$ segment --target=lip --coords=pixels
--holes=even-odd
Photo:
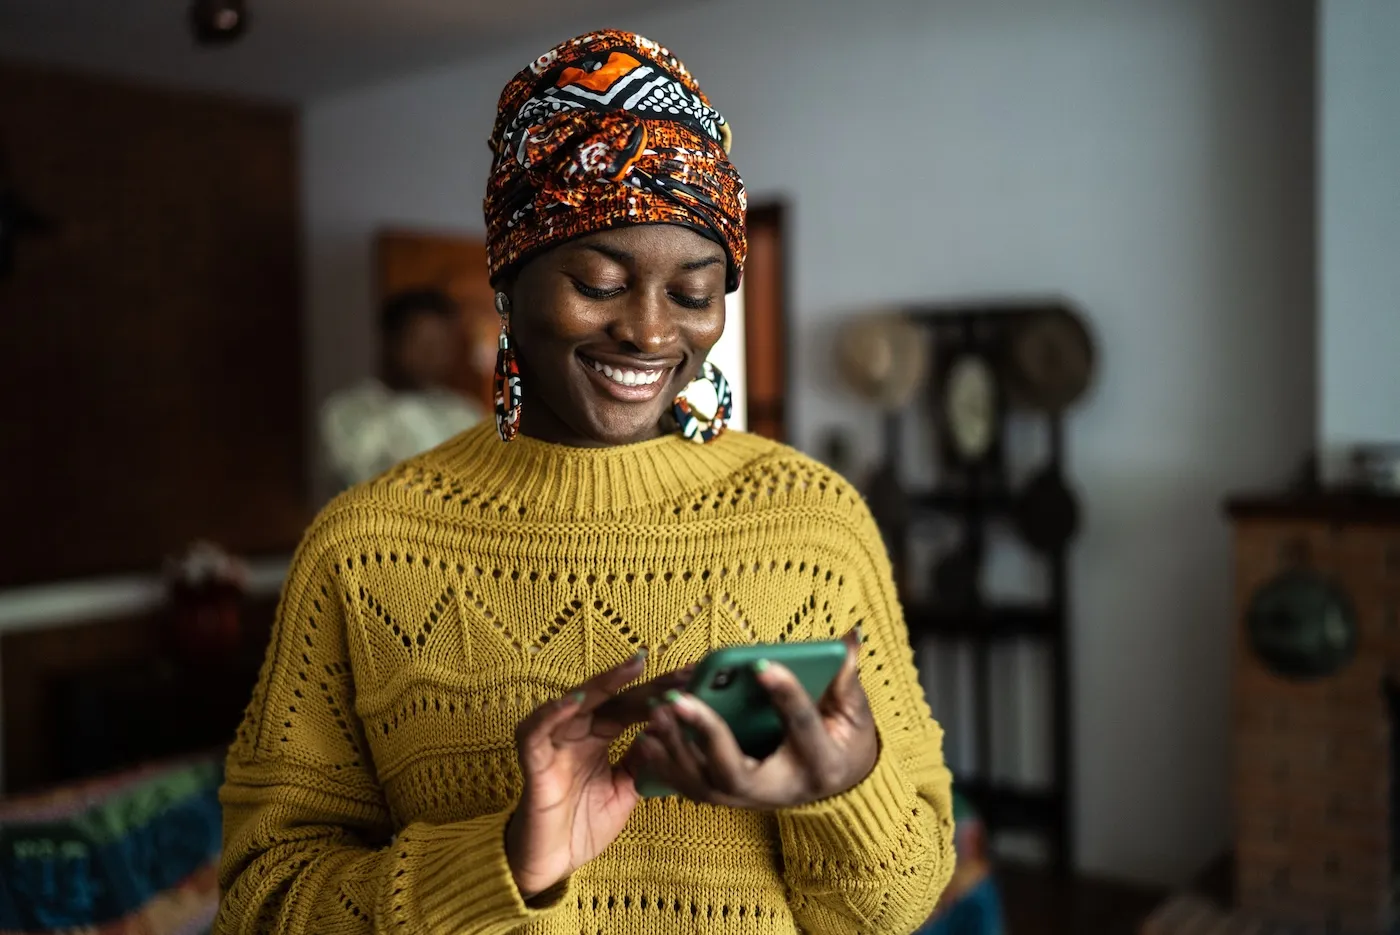
[[[645,361],[608,355],[596,355],[579,352],[574,356],[579,365],[603,394],[622,402],[635,403],[649,402],[657,398],[671,381],[677,364],[670,361]],[[657,379],[653,383],[628,385],[615,382],[593,366],[593,361],[613,367],[641,371],[660,371]]]

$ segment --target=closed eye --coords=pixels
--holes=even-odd
[[[625,291],[621,287],[610,289],[602,289],[590,286],[577,280],[573,280],[574,287],[580,294],[591,299],[599,300],[603,300],[615,297]]]
[[[710,295],[697,296],[680,293],[670,293],[671,299],[679,305],[685,308],[698,310],[707,308],[712,305],[714,296]]]

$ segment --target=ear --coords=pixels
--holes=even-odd
[[[509,317],[517,307],[517,277],[513,275],[499,281],[493,285],[495,296],[497,314],[503,314]],[[502,301],[506,307],[502,310]]]

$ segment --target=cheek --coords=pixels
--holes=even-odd
[[[725,312],[723,302],[717,299],[714,308],[691,314],[695,317],[687,318],[682,327],[687,341],[702,358],[720,340],[725,328]]]
[[[599,323],[590,316],[582,297],[565,284],[553,289],[533,290],[523,296],[512,320],[512,328],[523,346],[529,341],[543,350],[550,345],[573,344],[598,329]]]
[[[578,376],[571,364],[574,346],[588,334],[588,328],[579,326],[579,316],[571,313],[566,303],[545,299],[517,309],[512,319],[511,327],[519,360],[536,390],[555,397]]]

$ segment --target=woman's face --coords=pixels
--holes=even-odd
[[[686,227],[657,224],[619,228],[570,241],[528,262],[506,291],[511,301],[511,327],[521,371],[522,402],[521,431],[533,437],[561,444],[589,447],[626,444],[658,437],[663,419],[679,392],[692,380],[723,331],[726,255],[719,245]]]

